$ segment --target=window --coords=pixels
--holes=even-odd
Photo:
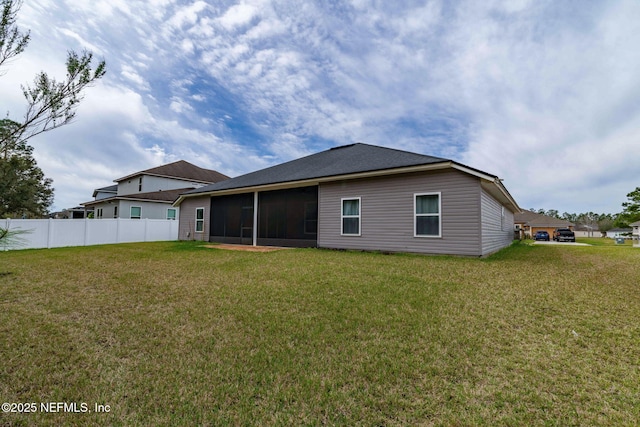
[[[170,209],[167,209],[167,219],[170,220],[176,220],[176,209],[172,208],[168,208]]]
[[[195,232],[204,232],[204,208],[196,208],[195,227]]]
[[[133,206],[130,209],[130,218],[133,219],[140,219],[141,217],[141,207],[137,207]]]
[[[347,235],[360,236],[360,206],[361,198],[356,198],[342,199],[342,209],[341,213],[342,225],[342,235]]]
[[[441,237],[441,200],[440,193],[428,193],[424,194],[415,194],[414,198],[415,210],[414,208],[415,218],[415,237]]]
[[[103,208],[97,208],[96,211],[96,218],[100,219],[101,218],[103,217]]]
[[[139,192],[143,191],[142,190],[142,177],[140,177],[139,180],[138,189],[139,187]]]
[[[116,206],[118,205],[114,206],[114,218],[118,218],[118,206]]]

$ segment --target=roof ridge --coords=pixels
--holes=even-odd
[[[357,145],[392,151],[416,156],[420,156],[444,161],[449,161],[456,162],[452,159],[430,155],[397,148],[384,146],[375,145],[362,142],[357,142],[352,144],[348,144],[340,147],[333,147],[336,148],[345,148],[353,146],[359,146]]]
[[[228,179],[229,177],[215,170],[201,167],[182,159],[173,162],[134,172],[125,176],[115,179],[115,183],[141,175],[150,175],[187,180],[211,183],[212,182],[217,182],[221,180]]]

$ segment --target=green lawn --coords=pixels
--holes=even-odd
[[[487,259],[382,254],[304,249],[264,253],[236,252],[204,248],[193,242],[173,242],[0,252],[0,401],[37,404],[36,414],[0,413],[0,425],[366,425],[637,425],[640,414],[640,249],[627,246],[537,246],[518,244]],[[75,403],[91,412],[44,413],[40,405],[49,402]],[[94,404],[109,405],[109,413],[94,413]]]
[[[585,243],[596,246],[632,246],[634,242],[630,239],[625,239],[623,245],[618,244],[615,239],[611,238],[577,238],[576,241],[581,243]]]

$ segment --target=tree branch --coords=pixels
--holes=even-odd
[[[7,139],[15,141],[24,141],[39,134],[70,123],[75,116],[75,109],[82,99],[82,91],[104,76],[106,69],[105,61],[100,61],[93,71],[91,65],[93,58],[92,52],[83,51],[80,57],[75,51],[69,51],[67,61],[67,76],[63,82],[58,82],[54,79],[50,79],[46,73],[42,72],[37,75],[32,86],[22,86],[23,94],[28,104],[24,119],[20,127],[9,134],[0,136],[0,146]]]
[[[30,39],[30,33],[22,34],[16,24],[16,19],[17,13],[22,5],[22,0],[2,0],[0,3],[2,10],[0,17],[0,66],[10,59],[22,53],[28,44]]]

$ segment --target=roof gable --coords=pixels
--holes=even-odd
[[[113,185],[100,188],[94,190],[92,197],[96,197],[98,193],[117,193],[117,187],[118,189],[117,183]]]
[[[183,160],[160,166],[137,172],[115,180],[117,182],[123,181],[141,175],[150,175],[164,177],[175,178],[206,183],[214,183],[229,179],[229,177],[214,170],[201,168]]]

